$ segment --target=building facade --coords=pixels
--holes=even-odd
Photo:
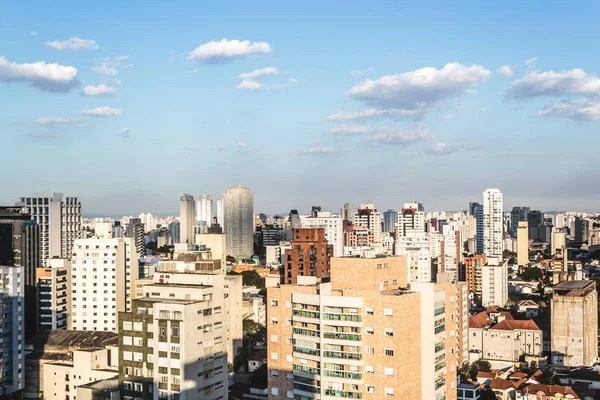
[[[389,209],[383,213],[383,232],[391,233],[395,233],[395,228],[398,221],[398,214],[397,210]]]
[[[196,222],[205,222],[209,226],[214,222],[212,221],[214,213],[213,206],[213,197],[209,194],[201,194],[198,198],[196,205]]]
[[[529,232],[528,225],[527,221],[519,221],[517,228],[517,261],[518,265],[523,266],[527,265],[529,262]]]
[[[319,211],[315,211],[313,216],[300,216],[301,227],[306,228],[325,228],[325,237],[328,243],[333,246],[333,251],[334,257],[340,257],[344,254],[343,245],[343,220],[341,216],[334,215],[330,212]]]
[[[282,283],[293,284],[297,283],[299,276],[313,276],[319,279],[329,276],[330,270],[330,260],[333,256],[333,246],[329,245],[325,237],[325,228],[299,228],[293,230],[293,238],[290,249],[285,251],[285,260],[282,278]]]
[[[487,257],[487,263],[482,266],[482,272],[481,276],[482,288],[481,299],[484,307],[503,306],[508,302],[508,260],[504,261],[499,257]]]
[[[2,309],[2,326],[0,326],[0,332],[2,339],[0,346],[3,361],[0,365],[0,385],[3,395],[8,395],[24,389],[25,357],[25,335],[23,322],[25,318],[24,297],[25,292],[24,277],[24,268],[20,266],[0,266],[0,276],[2,283],[0,290],[1,296],[0,301]]]
[[[195,215],[195,211],[196,207],[193,196],[188,194],[184,194],[180,199],[180,243],[186,243],[193,244],[194,238]]]
[[[481,297],[482,289],[482,268],[487,262],[485,255],[481,254],[482,255],[476,255],[468,256],[463,259],[465,267],[465,280],[470,291],[474,293],[477,296]]]
[[[502,256],[503,250],[503,236],[504,232],[503,215],[503,196],[499,189],[488,189],[483,192],[483,251],[487,257],[494,256]]]
[[[21,197],[15,205],[27,208],[33,220],[36,221],[40,228],[40,250],[42,262],[54,257],[65,258],[69,258],[75,240],[81,237],[81,204],[77,197],[70,197],[60,193],[42,193],[29,197]]]
[[[235,188],[228,188],[226,192],[222,195],[223,205],[223,220],[222,227],[226,235],[227,255],[239,259],[249,258],[254,254],[253,243],[254,223],[253,194],[245,187],[239,186]]]
[[[39,329],[46,331],[56,329],[68,329],[69,319],[71,311],[71,292],[72,288],[71,279],[71,261],[68,259],[60,259],[56,258],[48,261],[46,268],[37,268],[38,309]]]
[[[73,251],[71,270],[72,293],[71,298],[72,310],[70,327],[75,330],[95,330],[116,332],[118,327],[117,312],[130,310],[132,299],[135,295],[135,287],[139,272],[137,253],[134,239],[128,238],[119,239],[80,239],[76,241]]]

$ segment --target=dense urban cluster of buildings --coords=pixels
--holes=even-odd
[[[160,217],[147,213],[120,218],[84,218],[79,198],[53,193],[18,198],[14,205],[0,207],[0,266],[2,297],[0,384],[3,398],[166,400],[193,399],[427,399],[591,399],[600,397],[600,372],[598,352],[598,297],[595,277],[600,275],[600,215],[571,212],[547,213],[520,206],[505,213],[503,195],[499,189],[489,189],[463,212],[432,212],[415,200],[381,213],[371,202],[352,209],[348,203],[335,213],[314,205],[306,215],[294,209],[284,215],[255,214],[253,194],[246,187],[229,188],[215,203],[210,194],[180,196],[178,216]]]

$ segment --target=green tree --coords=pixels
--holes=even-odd
[[[470,365],[469,374],[470,372],[471,379],[476,379],[478,372],[482,371],[483,372],[490,372],[491,370],[491,365],[488,361],[484,360],[477,360]]]
[[[538,369],[538,365],[536,361],[534,360],[529,363],[529,369],[530,373],[534,373]]]
[[[536,267],[531,267],[525,269],[522,274],[523,278],[528,281],[537,281],[541,280],[543,275],[541,269],[540,269]]]
[[[267,386],[267,372],[268,372],[266,363],[261,366],[254,371],[253,372],[250,381],[253,385]]]

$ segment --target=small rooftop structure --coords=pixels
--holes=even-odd
[[[575,281],[565,281],[553,286],[553,294],[556,295],[563,296],[582,297],[586,295],[595,289],[595,281],[589,280],[577,280]]]

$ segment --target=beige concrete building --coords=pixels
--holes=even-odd
[[[267,296],[267,354],[269,366],[269,399],[296,398],[354,398],[377,399],[385,397],[431,399],[456,399],[456,368],[466,362],[468,321],[467,289],[465,284],[414,283],[407,289],[407,257],[379,257],[370,259],[348,258],[333,258],[331,262],[331,282],[317,285],[315,277],[299,277],[298,284],[269,288]]]
[[[205,234],[196,234],[194,243],[201,246],[203,245],[207,247],[205,248],[211,249],[212,256],[216,259],[222,260],[225,264],[227,254],[226,253],[226,234],[219,234],[207,233]]]
[[[76,330],[88,330],[111,331],[116,332],[117,326],[117,312],[129,310],[131,306],[131,301],[135,294],[135,286],[139,274],[137,248],[134,238],[117,238],[113,239],[77,239],[73,247],[71,270],[72,293],[70,294],[72,307],[70,328]]]
[[[61,400],[69,399],[78,400],[78,387],[82,385],[107,379],[116,378],[118,374],[118,352],[116,347],[108,348],[95,348],[83,349],[72,351],[72,360],[62,360],[44,364],[43,370],[43,398]]]
[[[508,260],[503,261],[501,257],[487,257],[487,263],[481,267],[481,293],[482,303],[484,307],[503,306],[508,302]]]
[[[518,265],[523,266],[529,264],[529,245],[528,222],[526,221],[519,221],[517,229],[517,261]]]
[[[557,253],[557,250],[561,250],[566,247],[566,236],[565,232],[556,230],[555,229],[552,233],[551,240],[551,254],[553,255]]]
[[[598,358],[598,339],[597,332],[598,328],[597,299],[596,285],[594,281],[567,281],[556,284],[553,288],[553,294],[551,304],[551,363],[555,366],[573,367],[578,366],[591,366]]]

